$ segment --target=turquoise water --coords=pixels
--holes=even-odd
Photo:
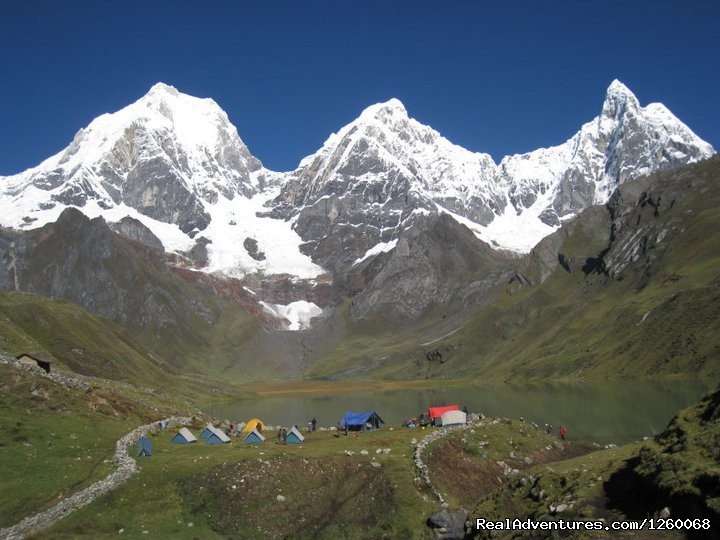
[[[385,428],[392,426],[398,427],[405,418],[415,416],[432,406],[458,403],[473,412],[481,412],[486,415],[525,419],[543,425],[549,422],[556,430],[559,425],[567,426],[569,438],[589,442],[622,444],[659,433],[679,410],[697,402],[702,395],[714,387],[712,381],[690,380],[669,381],[641,380],[637,381],[606,381],[572,384],[497,385],[366,392],[342,395],[303,397],[276,397],[207,405],[202,409],[211,415],[236,421],[244,421],[256,416],[271,425],[305,425],[314,416],[320,426],[334,426],[347,410],[361,411],[375,410],[385,422]]]

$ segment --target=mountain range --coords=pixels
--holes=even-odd
[[[190,97],[161,82],[136,102],[115,113],[102,115],[80,130],[66,149],[21,174],[0,178],[0,252],[3,262],[1,288],[66,299],[141,334],[143,343],[167,359],[156,341],[162,338],[180,358],[189,349],[201,351],[213,325],[235,326],[241,316],[243,330],[214,352],[216,357],[239,367],[252,363],[237,356],[274,353],[276,368],[300,374],[316,361],[339,354],[351,335],[371,336],[381,326],[407,333],[382,359],[425,347],[466,326],[507,292],[540,285],[560,271],[618,281],[653,245],[670,241],[672,226],[638,247],[636,237],[623,237],[619,215],[640,204],[661,210],[661,201],[622,187],[649,178],[675,178],[687,165],[709,159],[715,152],[661,104],[642,106],[628,88],[616,80],[609,87],[598,115],[561,145],[500,159],[456,146],[433,129],[412,119],[397,99],[367,107],[357,119],[330,136],[316,153],[303,159],[293,172],[268,171],[251,153],[224,112],[213,100]],[[317,376],[330,376],[335,368],[349,376],[370,369],[362,359],[360,365],[318,368]],[[580,232],[590,238],[577,252],[565,248]],[[244,315],[228,315],[238,306]]]
[[[410,118],[403,105],[396,99],[366,108],[357,119],[330,136],[319,151],[303,160],[295,171],[284,173],[269,172],[250,152],[225,114],[213,100],[190,97],[160,82],[138,101],[116,113],[102,115],[78,132],[68,148],[21,174],[2,178],[2,226],[30,229],[55,220],[64,207],[76,206],[89,216],[102,215],[111,223],[125,216],[137,217],[159,237],[168,251],[182,251],[197,235],[211,240],[209,272],[218,270],[231,275],[287,273],[303,278],[324,271],[309,261],[284,260],[275,253],[287,240],[295,256],[298,243],[321,244],[334,236],[327,230],[360,225],[370,247],[395,239],[417,214],[448,212],[473,229],[480,238],[499,248],[525,253],[560,224],[588,206],[606,202],[615,187],[630,178],[709,157],[715,151],[658,102],[642,108],[628,87],[615,80],[609,87],[599,114],[562,145],[504,158],[497,165],[489,154],[474,153],[451,143],[434,130]],[[223,244],[219,237],[244,234],[257,241],[266,258],[260,262],[245,249]],[[268,239],[253,228],[272,228],[272,222],[254,220],[265,207],[267,216],[292,221],[292,231],[274,231]],[[356,261],[361,246],[345,256],[345,264]]]

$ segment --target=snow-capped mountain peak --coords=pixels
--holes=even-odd
[[[13,201],[14,209],[4,217],[4,225],[17,226],[53,221],[65,206],[111,208],[127,206],[150,218],[177,225],[184,232],[204,229],[209,221],[205,206],[216,201],[220,195],[231,199],[237,195],[252,196],[260,190],[268,175],[258,160],[252,156],[225,113],[213,100],[189,96],[166,84],[158,83],[145,95],[135,102],[114,113],[102,114],[77,133],[69,147],[29,171],[3,179],[6,193],[23,196]]]
[[[128,108],[128,116],[141,118],[146,116],[150,118],[158,114],[167,119],[171,126],[177,142],[188,150],[197,149],[213,153],[230,142],[239,146],[250,155],[224,110],[211,98],[198,98],[179,92],[175,87],[162,83],[156,83],[147,94]]]
[[[606,92],[605,103],[612,101],[620,102],[629,101],[638,106],[639,106],[639,102],[633,92],[623,83],[617,79],[615,79],[609,85]]]
[[[387,101],[375,104],[368,107],[361,113],[357,121],[361,122],[374,121],[378,121],[389,124],[400,121],[408,121],[408,113],[402,102],[396,98],[392,98]]]
[[[319,200],[329,209],[325,219],[336,228],[355,223],[388,241],[409,224],[411,216],[418,211],[435,212],[438,206],[476,221],[485,223],[492,220],[492,209],[504,204],[504,196],[495,181],[496,166],[489,154],[475,153],[453,144],[435,130],[409,117],[404,105],[396,98],[387,101],[369,106],[353,121],[328,138],[320,150],[302,161],[298,169],[292,173],[277,202],[283,210],[276,209],[276,214],[288,217],[303,213],[303,208],[316,213]],[[296,230],[302,231],[307,227],[317,228],[302,219],[296,225]],[[353,261],[357,258],[354,253],[345,256]],[[352,217],[357,210],[362,213]]]
[[[288,224],[256,216],[281,180],[281,175],[267,170],[252,156],[223,110],[212,100],[189,96],[166,84],[158,83],[137,101],[114,113],[102,114],[77,133],[68,148],[33,168],[20,174],[0,179],[0,225],[23,229],[35,228],[56,220],[65,208],[72,205],[90,217],[103,216],[109,222],[123,222],[126,217],[134,218],[150,230],[168,251],[186,252],[192,249],[199,250],[199,260],[207,260],[207,269],[235,276],[258,272],[293,274],[306,277],[317,276],[323,270],[298,251],[300,240]],[[271,252],[273,245],[282,247]]]
[[[160,81],[154,84],[143,99],[153,96],[167,94],[178,97],[177,96],[181,93],[173,86]]]
[[[678,165],[705,159],[714,153],[712,147],[697,136],[661,104],[653,104],[643,107],[628,87],[615,79],[609,86],[599,115],[585,125],[564,144],[504,158],[500,165],[500,174],[509,191],[512,213],[505,212],[505,220],[516,221],[533,217],[538,227],[530,227],[532,220],[522,227],[529,233],[523,246],[506,237],[496,239],[505,247],[525,252],[564,220],[572,217],[590,205],[605,203],[615,188],[626,180]]]
[[[71,164],[88,166],[105,157],[120,139],[127,138],[130,133],[143,128],[159,132],[171,139],[174,144],[183,148],[191,160],[199,161],[197,154],[217,150],[218,146],[225,142],[235,143],[247,151],[224,111],[211,99],[202,99],[183,94],[173,87],[162,83],[156,83],[147,94],[132,104],[114,113],[106,113],[93,120],[87,127],[80,130],[67,150],[60,155],[57,165]]]

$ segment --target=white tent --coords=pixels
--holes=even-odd
[[[467,419],[467,414],[460,410],[452,410],[446,412],[442,414],[441,419],[441,425],[443,426],[462,425],[466,423]]]

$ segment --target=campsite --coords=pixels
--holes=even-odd
[[[172,444],[169,430],[149,436],[153,446],[153,457],[139,458],[142,471],[110,495],[102,497],[88,507],[68,517],[48,532],[48,537],[71,537],[79,533],[116,534],[121,528],[128,537],[140,536],[145,532],[182,538],[235,536],[246,537],[278,537],[287,533],[287,515],[294,515],[295,533],[302,538],[320,532],[323,538],[350,537],[414,536],[424,532],[425,525],[417,519],[418,514],[429,515],[437,504],[428,488],[416,484],[412,440],[418,436],[418,430],[394,429],[360,432],[359,437],[334,437],[330,430],[305,435],[305,444],[283,446],[271,443],[272,436],[262,445],[244,445],[238,436],[230,444],[217,446]],[[339,507],[334,504],[350,496],[348,503]],[[116,530],[109,529],[96,523],[115,524]],[[142,492],[142,504],[138,504],[137,492]]]

